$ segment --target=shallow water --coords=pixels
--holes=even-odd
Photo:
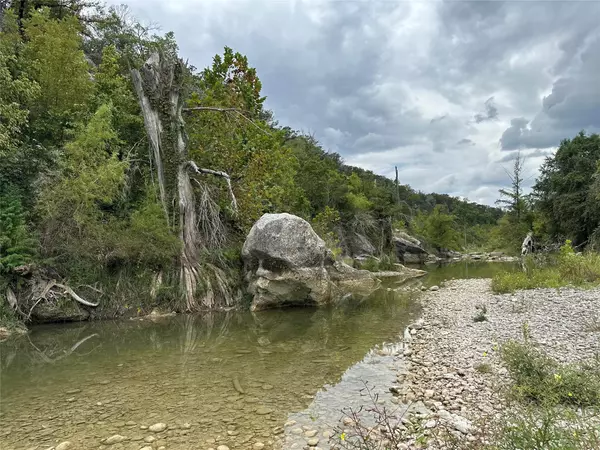
[[[0,449],[46,448],[66,440],[72,441],[74,448],[140,449],[145,445],[170,449],[202,449],[224,444],[231,449],[250,448],[257,442],[265,444],[265,449],[306,443],[305,431],[318,430],[319,447],[326,447],[327,440],[321,433],[334,429],[342,415],[341,408],[359,405],[365,399],[358,394],[367,380],[386,402],[391,395],[385,391],[395,379],[395,370],[402,365],[401,348],[396,344],[406,325],[418,315],[417,302],[408,295],[382,289],[366,301],[346,303],[336,308],[275,310],[257,313],[233,312],[200,316],[180,316],[153,321],[147,320],[116,321],[38,326],[26,336],[0,344]],[[445,279],[486,276],[503,266],[499,263],[463,265],[428,269],[432,272],[422,281],[425,285],[438,284]],[[128,440],[111,446],[102,445],[102,440],[116,434],[125,436]],[[169,429],[159,434],[142,428],[159,422],[167,423]],[[143,441],[151,436],[157,440],[150,444]]]

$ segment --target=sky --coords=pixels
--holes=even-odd
[[[290,0],[124,0],[135,17],[143,22],[159,24],[162,32],[174,31],[183,58],[199,69],[211,65],[212,57],[228,46],[246,55],[262,82],[267,105],[281,125],[312,134],[328,150],[340,153],[346,162],[392,178],[397,165],[401,182],[421,191],[445,193],[492,205],[500,189],[510,183],[507,175],[519,150],[525,158],[525,185],[531,186],[545,157],[552,154],[562,139],[575,136],[580,130],[600,133],[600,1],[501,1]]]

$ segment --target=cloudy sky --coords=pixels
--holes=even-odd
[[[510,169],[517,150],[525,154],[528,184],[532,183],[545,155],[553,151],[563,138],[574,136],[581,129],[600,132],[600,1],[485,1],[303,0],[124,0],[139,20],[158,23],[163,31],[174,31],[183,56],[200,69],[210,64],[213,55],[228,46],[247,55],[262,81],[268,104],[281,124],[313,134],[329,150],[339,152],[347,162],[393,178],[395,164],[399,167],[401,181],[425,192],[441,192],[492,205],[500,188],[508,183],[504,169]]]

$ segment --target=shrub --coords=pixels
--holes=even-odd
[[[484,305],[477,305],[476,308],[477,312],[473,319],[474,322],[481,322],[486,321],[488,320],[486,315],[487,313],[487,307]]]
[[[594,253],[576,254],[573,249],[569,240],[564,244],[557,255],[549,255],[545,257],[533,256],[528,257],[523,261],[524,272],[500,273],[492,278],[492,288],[494,292],[499,293],[512,292],[519,289],[531,289],[540,287],[553,288],[568,285],[582,286],[600,284],[600,254]]]
[[[567,410],[560,411],[555,408],[521,408],[506,416],[495,440],[496,442],[493,448],[499,450],[519,450],[523,449],[558,450],[590,450],[600,448],[600,430],[587,423],[575,413]]]
[[[510,341],[503,346],[501,356],[515,383],[513,391],[518,398],[531,401],[539,404],[550,405],[563,404],[581,406],[600,406],[600,367],[592,364],[571,365],[562,365],[528,343],[523,344],[515,341]]]

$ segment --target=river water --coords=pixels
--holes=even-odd
[[[0,343],[0,449],[46,449],[68,439],[76,449],[140,449],[144,447],[174,449],[207,449],[226,444],[230,449],[303,447],[309,437],[318,438],[320,448],[328,448],[328,436],[340,422],[343,408],[358,408],[366,400],[360,393],[367,383],[384,403],[392,399],[387,389],[395,381],[395,373],[402,365],[400,337],[406,326],[418,316],[418,304],[413,295],[383,288],[365,301],[345,303],[335,308],[318,309],[302,308],[259,312],[233,312],[194,316],[181,315],[157,320],[128,320],[46,325],[33,328],[28,335]],[[430,286],[451,278],[487,277],[508,266],[501,263],[459,264],[429,269],[431,274],[418,282]],[[112,445],[103,444],[103,440],[115,435],[123,436],[126,440]],[[157,423],[167,424],[167,430],[156,433],[145,428]]]

